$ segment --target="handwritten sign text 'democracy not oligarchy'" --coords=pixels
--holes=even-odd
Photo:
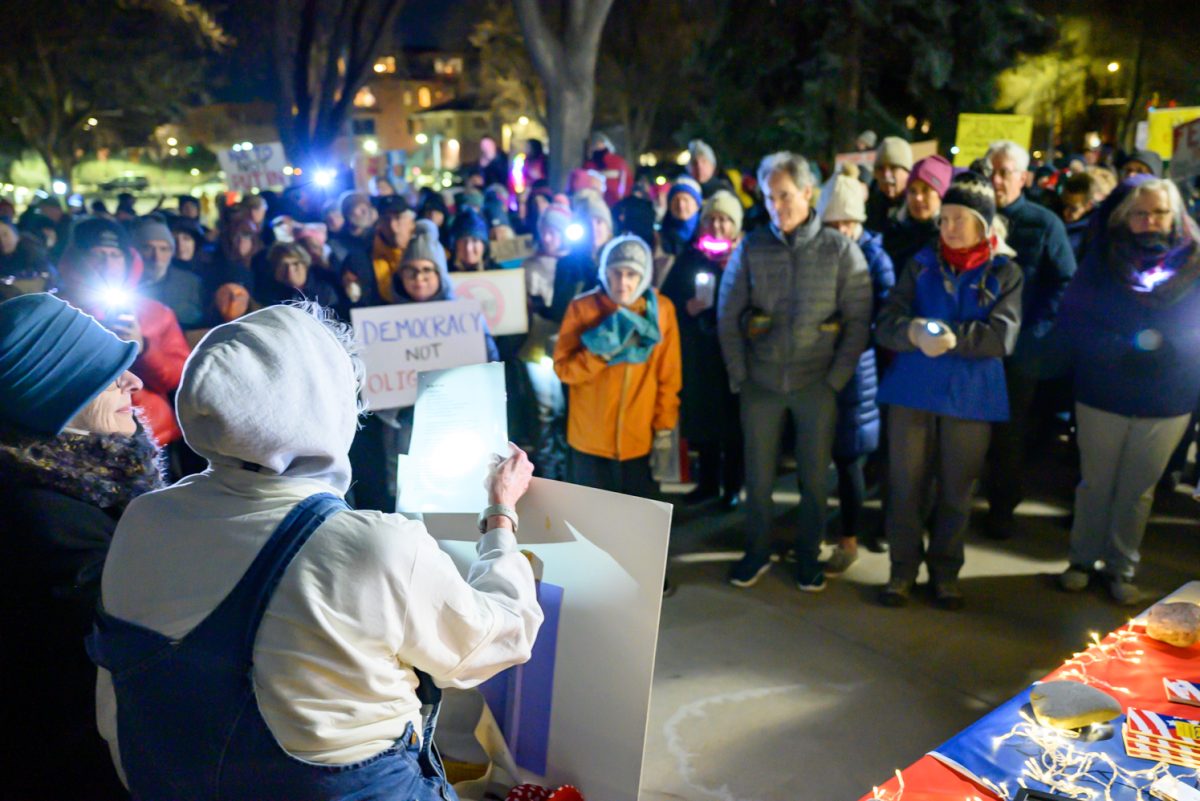
[[[366,379],[363,389],[363,396],[373,410],[411,406],[417,397],[417,375],[421,372],[487,362],[485,339],[486,323],[480,304],[472,299],[436,302],[403,304],[352,310],[351,317],[366,368]]]

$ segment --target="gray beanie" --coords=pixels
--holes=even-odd
[[[143,217],[134,224],[132,231],[133,246],[140,251],[145,244],[152,241],[164,241],[170,244],[173,254],[176,246],[174,237],[166,224],[153,217]]]
[[[688,151],[693,159],[703,157],[715,166],[716,164],[716,158],[715,153],[712,147],[704,141],[700,139],[694,139],[688,142]]]
[[[439,231],[437,225],[428,219],[423,219],[416,222],[413,235],[403,255],[402,264],[406,264],[413,261],[424,260],[431,262],[437,267],[440,275],[445,276],[447,269],[445,251],[439,240]]]

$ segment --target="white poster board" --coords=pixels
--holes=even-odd
[[[522,548],[533,552],[545,563],[543,581],[564,588],[558,631],[546,775],[523,777],[544,786],[575,785],[592,801],[637,801],[640,788],[672,508],[670,504],[542,479],[534,479],[527,494],[517,506],[522,525],[518,537]],[[475,555],[474,516],[459,515],[425,515],[426,526],[464,573]]]
[[[526,333],[528,329],[528,316],[524,268],[475,272],[451,273],[451,280],[456,297],[473,299],[480,302],[490,333],[495,336]]]
[[[1174,128],[1174,148],[1170,166],[1170,177],[1176,180],[1180,180],[1190,178],[1200,174],[1200,118]]]
[[[236,149],[221,150],[217,154],[221,170],[225,172],[225,182],[231,191],[248,192],[253,189],[264,189],[290,186],[290,177],[284,171],[288,161],[281,142],[270,142],[244,147],[239,144]]]
[[[478,302],[471,300],[400,304],[350,310],[356,338],[361,347],[367,375],[361,394],[374,410],[412,406],[417,396],[417,374],[421,372],[486,362],[485,321]]]

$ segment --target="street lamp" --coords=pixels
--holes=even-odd
[[[1113,61],[1108,64],[1107,67],[1108,72],[1115,73],[1119,71],[1120,67],[1119,62]]]
[[[88,117],[87,123],[89,126],[94,127],[98,126],[98,119],[95,117]]]
[[[174,147],[178,145],[178,140],[173,136],[167,138],[166,143],[169,147]]]
[[[428,136],[424,133],[418,133],[415,137],[415,141],[420,145],[425,145],[428,141]]]

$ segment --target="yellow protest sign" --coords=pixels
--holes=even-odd
[[[1187,107],[1155,109],[1148,113],[1148,132],[1147,149],[1156,153],[1165,159],[1171,159],[1174,146],[1173,128],[1196,119],[1200,118],[1200,106]]]
[[[1027,115],[1013,115],[965,113],[959,115],[955,145],[958,149],[954,156],[953,162],[955,166],[968,167],[975,160],[984,156],[990,144],[1000,140],[1012,141],[1028,149],[1032,141],[1033,118]]]

